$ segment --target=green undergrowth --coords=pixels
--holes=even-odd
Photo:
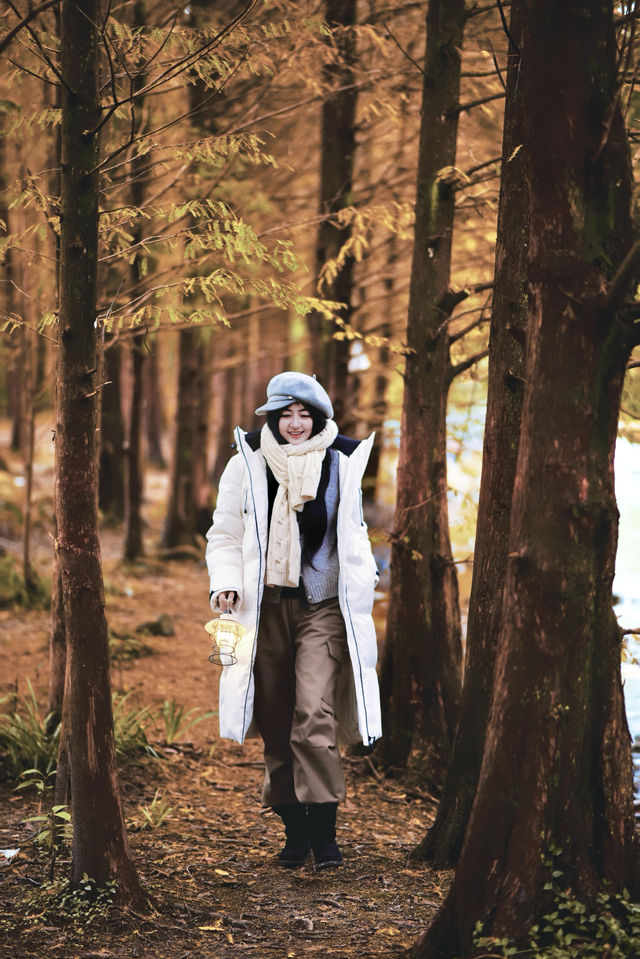
[[[101,926],[110,919],[116,899],[117,887],[115,882],[108,882],[104,888],[98,888],[95,882],[85,875],[77,887],[73,888],[68,880],[61,879],[43,883],[37,890],[31,891],[25,901],[24,920],[26,924],[33,920],[44,921],[53,926],[64,926],[80,935],[84,938],[88,930],[95,926]]]
[[[478,959],[637,959],[640,955],[640,904],[631,901],[628,892],[615,896],[604,892],[599,895],[595,906],[590,908],[575,898],[569,891],[549,884],[546,891],[553,891],[553,906],[529,931],[528,942],[518,945],[509,940],[482,936],[482,929],[477,927],[474,942]]]
[[[17,562],[11,555],[0,556],[0,609],[7,609],[16,607],[26,609],[47,609],[51,603],[51,583],[32,570],[27,582]]]
[[[55,771],[60,735],[60,724],[53,713],[46,713],[39,705],[31,682],[27,679],[27,692],[23,694],[13,693],[0,698],[0,765],[10,777],[20,778],[26,771],[36,771],[46,776]],[[119,761],[124,763],[146,757],[159,758],[159,754],[148,737],[148,730],[162,729],[164,734],[163,745],[173,745],[185,737],[188,731],[200,722],[214,716],[214,712],[202,712],[196,707],[188,710],[173,700],[165,700],[160,707],[135,707],[129,701],[130,694],[113,693],[112,708],[116,751]]]

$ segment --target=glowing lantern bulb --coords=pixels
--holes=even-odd
[[[234,665],[237,661],[236,647],[239,641],[246,632],[243,626],[235,621],[231,613],[225,613],[205,624],[205,630],[211,636],[214,645],[208,660],[216,665],[227,666]]]

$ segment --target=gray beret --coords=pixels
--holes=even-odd
[[[311,405],[317,408],[329,418],[333,418],[333,409],[331,401],[327,393],[314,376],[291,371],[287,371],[274,376],[270,381],[267,387],[267,402],[255,410],[256,414],[265,414],[270,411],[284,408],[297,401],[305,405]]]

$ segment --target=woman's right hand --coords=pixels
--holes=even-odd
[[[238,598],[237,594],[233,589],[228,591],[224,591],[218,594],[217,599],[217,605],[222,613],[234,611],[236,607]]]

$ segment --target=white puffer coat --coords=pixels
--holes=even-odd
[[[235,590],[239,597],[237,618],[247,631],[237,651],[238,659],[235,664],[223,667],[220,683],[219,719],[221,736],[241,742],[252,733],[254,690],[253,666],[256,653],[256,641],[264,584],[264,574],[268,528],[268,496],[266,464],[260,449],[252,450],[243,431],[237,427],[235,435],[238,452],[229,462],[220,480],[213,524],[207,535],[206,557],[212,594],[225,590]],[[361,481],[373,442],[373,434],[347,455],[338,449],[340,497],[337,520],[337,535],[339,566],[339,601],[346,628],[351,668],[343,668],[336,701],[341,742],[362,742],[368,746],[381,736],[380,698],[376,671],[377,647],[375,630],[371,614],[377,571],[362,513]]]

